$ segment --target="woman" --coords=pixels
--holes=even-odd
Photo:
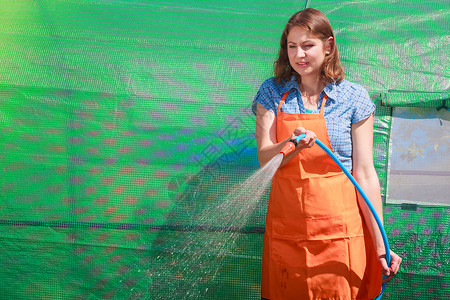
[[[386,262],[383,242],[375,221],[346,176],[323,150],[314,145],[316,137],[332,150],[353,175],[368,196],[381,218],[382,206],[378,178],[373,164],[372,149],[374,105],[367,93],[361,86],[347,81],[339,59],[334,33],[328,20],[323,13],[314,9],[306,9],[293,15],[287,24],[281,38],[279,55],[274,67],[274,76],[263,83],[254,100],[253,110],[256,114],[256,136],[259,162],[262,167],[280,151],[290,139],[300,134],[306,134],[294,151],[284,157],[280,168],[273,178],[266,221],[266,229],[264,238],[261,299],[370,299],[375,297],[381,292],[382,272],[388,282],[397,272],[402,259],[393,252],[390,267]]]

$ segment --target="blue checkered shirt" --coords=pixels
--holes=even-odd
[[[320,109],[324,95],[327,94],[328,98],[324,108],[324,115],[327,127],[328,133],[334,153],[350,172],[352,169],[352,153],[351,130],[351,124],[355,123],[368,118],[375,111],[375,106],[367,92],[362,86],[345,80],[338,83],[327,84],[321,93],[318,105]],[[255,97],[252,107],[253,113],[256,113],[256,104],[259,103],[264,107],[275,114],[277,113],[278,104],[285,92],[290,91],[284,103],[281,108],[281,112],[294,113],[306,113],[305,108],[301,99],[301,94],[295,76],[291,80],[283,84],[279,84],[272,78],[267,79],[261,86]],[[311,113],[320,113],[319,108]]]

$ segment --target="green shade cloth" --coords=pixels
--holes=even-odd
[[[382,95],[383,105],[393,107],[420,107],[437,108],[441,108],[448,107],[448,103],[446,102],[450,100],[449,94],[445,93],[421,92],[391,92]]]

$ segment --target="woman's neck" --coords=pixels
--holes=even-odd
[[[303,105],[304,103],[305,108],[312,109],[317,109],[320,95],[326,85],[318,78],[302,78],[300,83],[298,84],[302,95]]]

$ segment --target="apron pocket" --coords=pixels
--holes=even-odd
[[[344,238],[344,227],[343,222],[341,216],[328,216],[330,217],[312,218],[306,218],[306,240],[319,240],[340,239]]]
[[[341,216],[332,216],[328,217],[299,219],[272,219],[271,249],[272,257],[279,266],[288,267],[313,267],[329,265],[331,261],[336,267],[336,263],[346,268],[348,264],[347,246],[344,235],[344,228]]]
[[[271,226],[272,227],[271,234],[272,238],[303,240],[313,240],[334,239],[345,238],[343,221],[341,216],[326,216],[324,217],[296,219],[289,219],[273,218]]]

